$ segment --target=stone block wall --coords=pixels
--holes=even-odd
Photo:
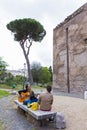
[[[53,88],[59,90],[57,91],[62,91],[67,92],[68,88],[67,83],[67,56],[66,35],[66,28],[68,28],[68,43],[69,67],[69,76],[70,88],[70,92],[78,93],[84,93],[84,92],[87,88],[87,3],[84,5],[67,18],[53,30]]]

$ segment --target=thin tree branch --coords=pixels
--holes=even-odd
[[[29,55],[30,49],[30,48],[32,45],[32,39],[31,41],[28,37],[28,42],[30,43],[28,47],[26,48],[28,48],[27,55]]]

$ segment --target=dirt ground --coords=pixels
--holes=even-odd
[[[64,130],[87,130],[87,100],[85,99],[76,98],[72,97],[64,96],[54,96],[54,100],[53,109],[55,111],[60,112],[65,116],[66,122],[66,129]]]
[[[64,130],[87,130],[87,99],[76,98],[74,97],[59,95],[54,95],[53,111],[60,112],[64,115],[66,122],[66,129]],[[17,99],[17,95],[14,95],[12,99],[11,97],[10,104],[14,109],[14,111],[17,106],[15,105],[13,101],[16,99]],[[37,129],[40,130],[46,130],[43,128],[39,128],[41,129]],[[48,128],[45,129],[47,130],[50,128],[46,129]],[[1,112],[0,114],[1,116]],[[37,130],[36,128],[35,130]],[[52,130],[54,130],[53,128]]]
[[[76,98],[67,96],[60,96],[56,95],[58,96],[54,96],[53,111],[60,112],[64,115],[66,122],[66,129],[64,130],[87,130],[87,99]]]

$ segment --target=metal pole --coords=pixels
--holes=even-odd
[[[69,75],[69,53],[68,40],[68,28],[66,28],[66,44],[67,56],[67,81],[68,93],[70,93],[70,88]]]

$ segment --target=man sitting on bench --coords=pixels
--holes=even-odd
[[[40,106],[40,110],[45,111],[51,111],[53,102],[53,96],[51,92],[52,91],[52,87],[51,86],[47,86],[46,88],[46,92],[39,95],[39,97],[38,102]],[[49,121],[53,121],[53,118],[50,118]]]
[[[46,92],[39,95],[39,97],[38,102],[40,106],[40,110],[45,111],[50,111],[52,107],[53,101],[53,95],[51,93],[52,87],[51,86],[47,86],[46,89],[47,91]]]

